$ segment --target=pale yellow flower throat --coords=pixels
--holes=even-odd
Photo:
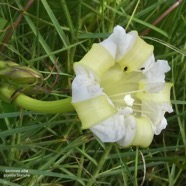
[[[141,100],[138,99],[135,94],[139,92],[143,92],[145,90],[139,89],[139,81],[145,78],[145,76],[140,72],[133,72],[127,73],[129,72],[125,71],[122,72],[119,66],[115,64],[115,66],[111,68],[105,73],[103,75],[100,83],[103,90],[111,100],[115,107],[119,109],[123,109],[126,107],[131,107],[133,110],[133,114],[137,116],[141,116]]]

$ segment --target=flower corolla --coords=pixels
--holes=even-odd
[[[170,90],[173,84],[165,82],[165,73],[169,71],[170,69],[167,61],[163,60],[158,60],[156,61],[153,53],[154,47],[148,44],[142,39],[138,35],[137,31],[132,31],[128,33],[120,26],[116,26],[110,36],[100,43],[94,44],[87,54],[78,62],[74,63],[74,69],[76,76],[72,83],[72,103],[77,112],[82,124],[82,129],[89,129],[103,142],[116,142],[122,147],[135,146],[147,147],[151,144],[154,134],[157,135],[167,126],[167,121],[164,116],[166,112],[173,112],[170,100]]]

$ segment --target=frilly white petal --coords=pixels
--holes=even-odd
[[[100,84],[93,79],[89,77],[84,74],[80,74],[76,76],[72,83],[72,102],[77,102],[89,99],[95,96],[101,95],[105,94],[102,91],[102,87],[101,89]]]
[[[96,75],[90,70],[80,65],[76,65],[75,67],[74,65],[74,70],[77,77],[79,75],[83,77],[81,78],[88,79],[86,78],[93,80],[97,79],[96,78]]]
[[[110,35],[112,36],[110,36],[99,44],[101,45],[110,52],[110,53],[114,59],[115,59],[117,47],[114,41],[113,34]]]
[[[114,59],[116,56],[117,51],[118,53],[117,49],[118,51],[117,45],[118,47],[118,42],[121,38],[125,37],[126,34],[124,29],[120,26],[116,26],[114,29],[112,34],[106,39],[100,43],[103,47],[109,51],[113,57]]]
[[[142,71],[144,73],[150,69],[155,62],[155,58],[153,53],[145,62],[140,68],[139,71]]]
[[[135,136],[136,132],[136,122],[134,118],[135,117],[133,117],[129,115],[129,116],[125,118],[125,127],[126,133],[124,137],[123,135],[123,138],[117,141],[118,144],[123,147],[127,147],[130,146]]]
[[[170,66],[169,66],[167,61],[163,60],[158,60],[157,62],[153,63],[150,69],[143,74],[145,74],[148,81],[153,82],[165,82],[165,73],[169,71],[170,70]]]
[[[159,135],[163,129],[165,129],[167,125],[167,121],[165,117],[163,117],[161,121],[160,121],[158,126],[156,127],[154,131],[156,135]]]
[[[109,51],[116,60],[117,61],[119,61],[123,56],[131,47],[136,38],[135,38],[133,34],[131,33],[126,34],[124,28],[118,25],[118,26],[115,27],[112,34],[107,39],[100,43],[103,46]],[[116,47],[118,48],[115,48]]]
[[[124,117],[120,115],[117,114],[110,118],[109,118],[103,122],[102,122],[95,126],[90,128],[91,131],[103,142],[114,142],[122,138],[125,134]]]
[[[118,43],[118,47],[116,57],[116,61],[119,61],[126,53],[132,46],[136,39],[136,35],[133,34],[133,32],[130,32],[126,34],[121,28],[116,27],[114,30],[115,34],[116,32]]]
[[[173,111],[171,106],[165,103],[162,104],[158,103],[153,103],[149,101],[142,101],[142,105],[141,110],[142,108],[142,113],[150,119],[153,125],[154,133],[157,135],[161,133],[161,130],[165,128],[167,124],[164,117],[165,112],[171,112]]]
[[[169,113],[173,112],[172,106],[166,103],[162,103],[161,106],[162,110]]]
[[[102,122],[90,128],[91,131],[103,142],[115,142],[123,138],[126,133],[126,127],[125,123],[126,123],[125,115],[127,115],[131,113],[132,111],[132,109],[128,107],[124,108],[126,109],[120,110],[119,109],[118,113]]]
[[[158,60],[157,62],[153,63],[152,64],[150,68],[146,71],[146,70],[142,72],[145,74],[146,78],[147,79],[143,80],[146,84],[146,87],[145,87],[148,92],[154,93],[158,92],[163,89],[165,81],[165,73],[169,71],[170,70],[170,66],[169,66],[167,61],[163,60]]]

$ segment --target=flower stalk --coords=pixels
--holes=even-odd
[[[43,82],[43,77],[41,73],[35,69],[29,67],[23,66],[20,65],[11,61],[0,61],[0,76],[1,80],[0,87],[0,99],[6,102],[12,103],[12,102],[16,104],[18,106],[29,110],[41,113],[49,113],[54,114],[74,111],[74,108],[71,103],[71,97],[66,98],[61,100],[51,101],[43,101],[32,98],[26,95],[25,92],[29,93],[30,92],[35,92],[38,87],[38,91],[35,93],[39,92]]]
[[[12,96],[16,90],[16,89],[9,85],[4,83],[5,84],[0,84],[0,99],[6,102],[10,103],[12,102],[18,106],[22,108],[30,110],[35,112],[44,113],[54,114],[70,112],[74,111],[74,108],[71,103],[71,97],[66,98],[61,100],[49,101],[43,101],[32,98],[22,93],[19,93],[12,101]]]

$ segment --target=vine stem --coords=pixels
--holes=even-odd
[[[43,101],[32,98],[22,93],[20,93],[13,101],[16,105],[22,108],[30,110],[35,112],[44,113],[49,113],[53,114],[69,112],[75,111],[75,110],[71,103],[71,97],[66,98],[64,99],[52,101]],[[9,85],[7,84],[1,84],[0,87],[0,99],[6,102],[12,103],[12,96],[16,90]]]

